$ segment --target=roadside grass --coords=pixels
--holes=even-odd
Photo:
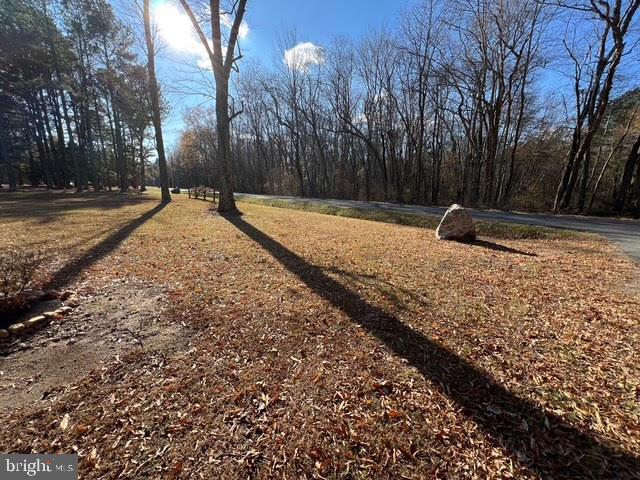
[[[81,478],[478,478],[635,478],[640,454],[640,419],[637,404],[640,393],[640,301],[620,286],[637,278],[638,268],[607,243],[595,237],[515,239],[476,245],[437,241],[430,230],[246,203],[241,203],[242,216],[222,218],[207,205],[176,194],[171,204],[149,216],[157,203],[153,192],[142,197],[114,196],[104,209],[81,196],[59,200],[67,209],[56,209],[56,198],[34,196],[22,205],[0,194],[0,248],[13,235],[75,261],[107,241],[111,249],[73,279],[88,288],[101,281],[138,279],[164,286],[172,302],[170,317],[197,330],[188,349],[171,356],[159,350],[115,359],[83,379],[72,379],[67,390],[8,414],[0,434],[1,452],[78,452]],[[108,240],[144,214],[146,218],[117,243]],[[10,206],[13,214],[2,216],[3,206]]]
[[[383,211],[375,211],[352,207],[339,207],[314,203],[310,201],[283,200],[275,199],[271,200],[245,197],[238,198],[238,202],[258,204],[279,208],[286,208],[330,215],[360,219],[435,230],[440,220],[438,217],[417,214]],[[544,227],[497,222],[476,221],[477,232],[479,236],[501,239],[568,239],[577,237],[583,234],[567,230],[548,228]]]

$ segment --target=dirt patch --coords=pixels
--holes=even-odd
[[[81,305],[70,314],[27,337],[15,340],[10,344],[0,347],[0,411],[9,411],[17,407],[53,398],[80,380],[92,370],[121,357],[128,352],[161,350],[165,353],[186,346],[190,339],[186,328],[168,320],[166,313],[168,304],[162,287],[130,279],[113,281],[97,288],[85,286],[79,289]],[[60,301],[42,302],[27,317],[56,308]]]

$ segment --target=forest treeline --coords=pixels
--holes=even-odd
[[[102,0],[0,0],[0,159],[4,165],[3,178],[13,190],[20,184],[45,185],[50,188],[100,189],[116,187],[122,190],[145,185],[145,167],[153,153],[149,141],[151,116],[146,63],[141,63],[133,51],[134,37],[131,28],[120,21],[108,1]]]
[[[462,203],[466,205],[506,208],[640,213],[639,106],[640,94],[632,88],[638,85],[620,73],[639,59],[632,49],[637,33],[637,1],[548,3],[525,0],[456,1],[452,2],[424,1],[404,14],[395,30],[373,31],[359,42],[338,38],[334,44],[314,51],[305,50],[277,65],[247,67],[240,71],[236,99],[245,109],[233,122],[233,160],[237,190],[247,192],[432,204]],[[179,145],[170,155],[174,181],[186,186],[200,183],[215,184],[216,147],[211,114],[201,109],[190,113]],[[566,92],[556,91],[559,82],[570,86]],[[285,46],[295,46],[294,37]]]
[[[638,90],[638,0],[531,1],[527,0],[424,0],[407,9],[391,28],[372,30],[360,40],[341,38],[323,47],[298,42],[294,35],[282,42],[285,59],[268,66],[239,62],[226,108],[231,127],[230,163],[225,168],[238,191],[427,204],[459,204],[497,208],[640,214],[640,94]],[[153,143],[147,72],[132,50],[132,29],[120,21],[106,0],[0,0],[0,83],[2,179],[14,186],[22,182],[60,188],[74,185],[78,190],[116,186],[123,190],[145,184],[145,167],[151,159]],[[186,114],[186,127],[168,157],[172,184],[181,188],[202,184],[216,188],[222,183],[215,109],[197,108]]]

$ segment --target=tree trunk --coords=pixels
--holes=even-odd
[[[18,190],[16,177],[13,163],[11,158],[10,145],[9,130],[5,122],[5,116],[0,113],[0,162],[5,164],[9,185],[9,192],[15,192]]]
[[[159,98],[157,81],[155,71],[155,52],[151,29],[150,11],[149,0],[144,0],[144,15],[145,37],[147,47],[148,69],[150,94],[152,106],[152,118],[154,127],[156,142],[156,148],[158,155],[158,161],[160,177],[162,203],[166,203],[171,201],[167,171],[167,167],[164,146],[161,121],[161,116],[159,104]]]
[[[621,213],[625,206],[628,192],[632,179],[634,170],[638,161],[638,157],[640,157],[640,136],[639,134],[631,149],[625,165],[622,178],[619,189],[614,202],[614,212]]]
[[[230,122],[228,110],[228,79],[216,75],[216,121],[218,141],[218,157],[220,162],[221,168],[220,203],[219,201],[218,211],[222,213],[232,213],[237,211],[233,194],[233,180],[230,155]]]
[[[584,210],[586,199],[587,189],[589,182],[589,174],[591,166],[591,150],[589,149],[585,152],[584,159],[582,170],[582,174],[577,207],[579,212],[583,212]]]
[[[84,188],[85,181],[84,183],[82,168],[80,165],[81,158],[79,160],[75,147],[68,108],[64,90],[60,90],[61,104],[63,108],[63,115],[67,132],[69,139],[69,147],[76,183],[75,187],[77,192],[81,192]],[[77,118],[76,119],[76,133],[79,139],[79,137]]]
[[[140,160],[140,191],[142,192],[146,191],[145,180],[145,164],[144,141],[144,132],[142,132],[139,138]]]
[[[58,151],[58,169],[62,178],[62,188],[68,188],[70,183],[70,179],[68,174],[66,154],[66,147],[60,114],[60,109],[53,103],[51,93],[47,91],[47,97],[58,141],[57,149],[54,150],[55,142],[51,129],[48,116],[47,103],[42,91],[40,93],[43,106],[43,111],[45,115],[45,124],[47,127],[52,151]]]
[[[31,119],[32,136],[35,138],[38,151],[39,162],[42,168],[47,189],[53,189],[53,181],[51,161],[48,151],[48,146],[46,142],[46,138],[44,136],[44,130],[41,125],[41,121],[37,115],[37,112],[32,102],[29,102],[29,111]]]
[[[122,125],[120,119],[120,114],[118,110],[114,108],[113,112],[115,140],[116,161],[117,171],[119,179],[120,189],[121,193],[126,193],[129,186],[126,165],[126,160],[124,152]]]
[[[230,155],[231,151],[230,142],[230,124],[234,116],[240,112],[229,115],[228,85],[230,74],[235,61],[234,55],[238,34],[246,6],[246,0],[240,0],[236,3],[237,11],[233,20],[224,56],[223,57],[222,44],[220,4],[220,0],[210,0],[211,29],[213,48],[210,47],[207,39],[198,21],[186,0],[179,0],[187,13],[209,57],[215,78],[216,88],[216,126],[218,138],[218,155],[221,167],[220,201],[217,210],[222,213],[233,213],[237,211],[233,194],[233,175]]]

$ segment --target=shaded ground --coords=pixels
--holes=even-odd
[[[157,349],[134,352],[77,381],[51,401],[12,410],[0,433],[0,451],[79,451],[82,478],[524,478],[637,478],[640,471],[640,361],[639,296],[619,287],[637,276],[637,266],[598,239],[512,240],[485,238],[473,246],[437,241],[430,230],[243,204],[244,216],[223,218],[208,211],[208,204],[177,197],[170,206],[146,216],[154,206],[125,199],[118,216],[98,215],[109,232],[87,245],[81,240],[97,227],[82,227],[82,218],[72,208],[51,226],[40,226],[34,217],[27,222],[30,239],[62,238],[60,231],[73,224],[75,237],[56,241],[67,252],[65,264],[83,266],[69,270],[73,282],[125,280],[164,286],[168,303],[163,320],[199,329],[192,344],[167,353]],[[18,215],[0,228],[14,231],[22,225]],[[126,226],[143,217],[133,230]]]
[[[509,223],[563,229],[599,234],[619,245],[625,253],[640,263],[640,221],[636,220],[582,216],[543,214],[532,214],[471,209],[473,218],[481,221]],[[270,201],[277,200],[295,203],[298,202],[344,208],[355,208],[378,212],[392,212],[432,216],[440,218],[446,212],[446,207],[395,204],[382,202],[370,202],[346,200],[322,199],[250,194],[235,194],[239,199],[246,198]]]

